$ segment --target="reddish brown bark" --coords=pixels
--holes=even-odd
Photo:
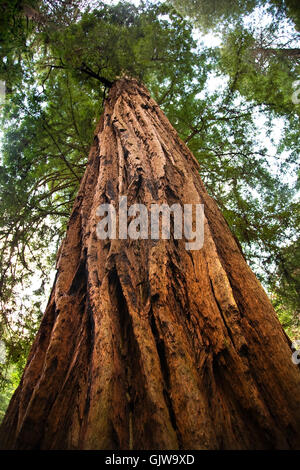
[[[264,291],[247,264],[215,202],[209,197],[201,181],[197,162],[145,88],[133,80],[122,79],[115,83],[110,92],[81,185],[58,258],[56,279],[40,329],[31,351],[21,383],[12,399],[1,429],[2,448],[33,449],[229,449],[300,448],[300,370],[292,363],[289,343]],[[129,203],[205,203],[205,240],[202,250],[186,251],[183,240],[98,240],[95,231],[97,222],[96,209],[100,203],[118,200],[119,194],[127,194]]]

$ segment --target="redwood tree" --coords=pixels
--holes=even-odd
[[[119,79],[111,88],[100,123],[96,131],[87,166],[70,218],[66,235],[58,254],[56,279],[38,334],[31,350],[21,382],[12,399],[1,427],[1,447],[7,449],[286,449],[300,448],[300,372],[291,360],[290,344],[262,287],[246,263],[240,248],[216,204],[206,191],[200,178],[198,164],[145,87],[135,80]],[[205,224],[203,249],[186,251],[184,240],[118,240],[98,240],[96,233],[97,218],[96,209],[102,203],[117,203],[120,195],[127,195],[128,204],[143,203],[148,207],[153,203],[204,204]]]

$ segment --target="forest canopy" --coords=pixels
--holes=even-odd
[[[113,81],[123,76],[134,77],[143,82],[200,163],[202,178],[209,193],[217,202],[248,262],[264,286],[288,335],[295,339],[300,335],[299,276],[299,175],[298,158],[300,138],[299,125],[300,103],[300,14],[298,2],[294,0],[206,2],[202,0],[129,2],[50,0],[0,0],[0,79],[6,88],[1,104],[0,221],[0,332],[3,351],[0,357],[0,385],[4,391],[1,397],[0,408],[4,409],[11,392],[17,384],[42,316],[55,267],[55,259],[85,167],[95,128],[101,114],[107,92]]]

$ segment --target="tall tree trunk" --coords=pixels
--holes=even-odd
[[[267,48],[257,46],[259,47],[252,48],[251,51],[252,59],[260,61],[264,61],[268,60],[273,57],[274,58],[278,58],[281,60],[287,59],[292,60],[299,61],[300,55],[300,48]]]
[[[133,80],[121,79],[111,88],[89,157],[87,167],[70,219],[66,236],[58,256],[56,279],[40,329],[29,356],[22,380],[11,401],[1,429],[2,448],[29,449],[251,449],[300,447],[300,375],[298,367],[293,364],[289,342],[263,289],[246,263],[239,247],[214,201],[208,195],[200,178],[198,163],[144,87]],[[153,203],[205,204],[205,235],[203,249],[186,251],[183,240],[99,240],[96,235],[97,207],[102,203],[117,201],[119,196],[127,194],[129,205],[137,201],[148,206]]]

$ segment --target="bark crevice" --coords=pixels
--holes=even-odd
[[[172,402],[171,393],[170,374],[168,362],[166,355],[165,346],[164,342],[160,334],[156,325],[156,322],[152,308],[149,315],[150,319],[151,330],[155,341],[157,352],[159,358],[160,366],[164,383],[163,390],[164,399],[168,410],[171,423],[176,434],[179,446],[179,449],[183,448],[182,443],[182,439],[176,421],[176,414],[175,414]]]

